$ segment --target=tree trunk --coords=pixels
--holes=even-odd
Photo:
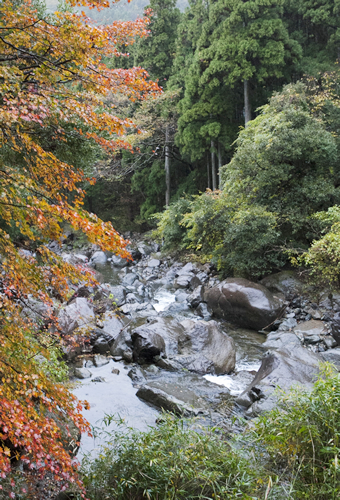
[[[247,123],[251,120],[251,109],[250,105],[249,88],[249,82],[248,80],[244,80],[244,113],[245,123],[245,127],[247,127]]]
[[[170,126],[166,125],[165,134],[165,178],[166,186],[165,201],[165,205],[169,207],[170,201],[170,161],[169,140],[169,127]]]
[[[216,169],[215,159],[215,155],[214,148],[215,148],[213,139],[212,141],[211,139],[211,159],[212,183],[212,189],[214,192],[217,188]]]
[[[207,164],[207,185],[208,189],[211,189],[210,176],[210,170],[209,157],[209,153],[207,153],[207,160],[206,158]]]
[[[219,189],[223,188],[222,187],[221,182],[221,177],[222,159],[222,148],[220,143],[218,143],[218,171],[219,185]]]

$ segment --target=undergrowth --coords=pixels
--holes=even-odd
[[[271,411],[257,419],[239,435],[228,439],[219,429],[202,427],[192,420],[180,419],[165,414],[158,425],[144,432],[118,426],[118,430],[108,434],[110,439],[101,449],[99,456],[94,459],[89,456],[83,460],[82,468],[88,499],[93,500],[143,500],[191,500],[195,499],[216,500],[242,499],[263,500],[297,499],[334,500],[340,498],[340,375],[329,365],[325,363],[320,372],[320,377],[310,392],[297,388],[289,394],[283,394],[277,406]],[[109,423],[113,420],[109,417],[105,423]]]

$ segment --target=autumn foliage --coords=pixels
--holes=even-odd
[[[37,474],[51,474],[64,486],[71,482],[81,484],[77,474],[77,465],[60,443],[60,430],[55,421],[66,417],[72,420],[83,433],[90,429],[80,414],[81,405],[64,386],[51,378],[36,360],[38,355],[50,359],[50,347],[61,341],[57,321],[53,313],[53,296],[67,300],[71,283],[81,282],[90,285],[94,277],[83,268],[78,268],[65,262],[48,248],[48,241],[61,239],[65,222],[87,234],[89,241],[127,258],[126,243],[111,225],[84,211],[82,206],[84,195],[82,184],[86,179],[83,172],[58,158],[51,147],[47,149],[40,137],[47,134],[51,141],[68,144],[70,129],[73,136],[84,137],[110,152],[129,147],[123,137],[127,130],[135,127],[131,121],[118,118],[105,96],[119,91],[134,101],[158,92],[157,84],[149,81],[147,73],[139,67],[127,70],[109,69],[104,63],[105,58],[120,55],[118,47],[131,45],[137,36],[147,36],[147,20],[132,22],[116,22],[110,26],[95,26],[82,14],[76,14],[70,9],[43,16],[30,0],[6,0],[0,4],[0,138],[1,144],[0,167],[0,383],[0,490],[14,498],[11,484],[7,480],[18,458],[24,463],[24,470],[33,470]],[[108,7],[107,0],[70,2],[70,6],[81,5],[99,8]],[[24,313],[37,301],[45,303],[44,316]],[[19,248],[23,241],[35,242],[35,254],[30,254]],[[12,237],[14,231],[22,237]]]

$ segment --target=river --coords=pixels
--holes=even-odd
[[[125,420],[126,425],[141,430],[145,430],[150,426],[154,426],[160,410],[135,396],[138,388],[128,375],[132,365],[123,361],[115,362],[111,357],[107,357],[108,363],[102,366],[96,367],[91,364],[90,368],[92,375],[91,379],[75,380],[75,386],[72,392],[81,400],[87,400],[91,408],[83,411],[84,417],[98,432],[106,415],[114,415]],[[193,382],[205,381],[215,384],[216,390],[219,386],[228,388],[232,397],[241,393],[249,383],[254,373],[259,369],[263,352],[261,345],[266,337],[254,331],[235,327],[223,321],[218,320],[221,329],[234,339],[236,350],[236,366],[233,374],[216,376],[212,374],[201,376],[183,373],[179,379],[178,374],[173,374],[157,369],[157,373],[151,369],[146,368],[144,373],[161,386],[166,384],[173,391],[180,393],[186,392],[186,384],[189,393]],[[184,294],[176,294],[176,289],[166,284],[161,280],[154,280],[148,288],[149,301],[153,307],[153,317],[163,313],[171,304],[180,303],[185,299]],[[118,270],[109,264],[96,267],[101,273],[105,282],[114,285],[118,285],[131,269]],[[100,444],[105,440],[105,436],[93,438],[86,436],[82,436],[81,447],[77,457],[81,459],[84,454],[90,453],[96,455]],[[197,317],[191,309],[186,309],[173,316],[176,320],[189,319],[196,321],[203,318]],[[145,321],[145,313],[139,316],[137,312],[133,317],[133,322]],[[104,430],[109,431],[116,428],[116,423],[112,424]],[[78,361],[78,365],[88,363],[85,358]],[[112,369],[118,369],[120,374],[112,373]],[[214,386],[206,384],[208,388]],[[193,396],[189,395],[189,402]]]

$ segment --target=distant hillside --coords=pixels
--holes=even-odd
[[[132,0],[129,4],[127,0],[122,0],[107,9],[103,9],[100,13],[96,10],[83,9],[88,15],[88,16],[97,21],[104,24],[108,24],[116,20],[133,20],[143,15],[144,9],[149,3],[149,0]],[[58,4],[58,0],[45,0],[47,8],[52,11],[57,9]],[[178,8],[182,11],[188,6],[188,0],[178,0],[177,3]]]

